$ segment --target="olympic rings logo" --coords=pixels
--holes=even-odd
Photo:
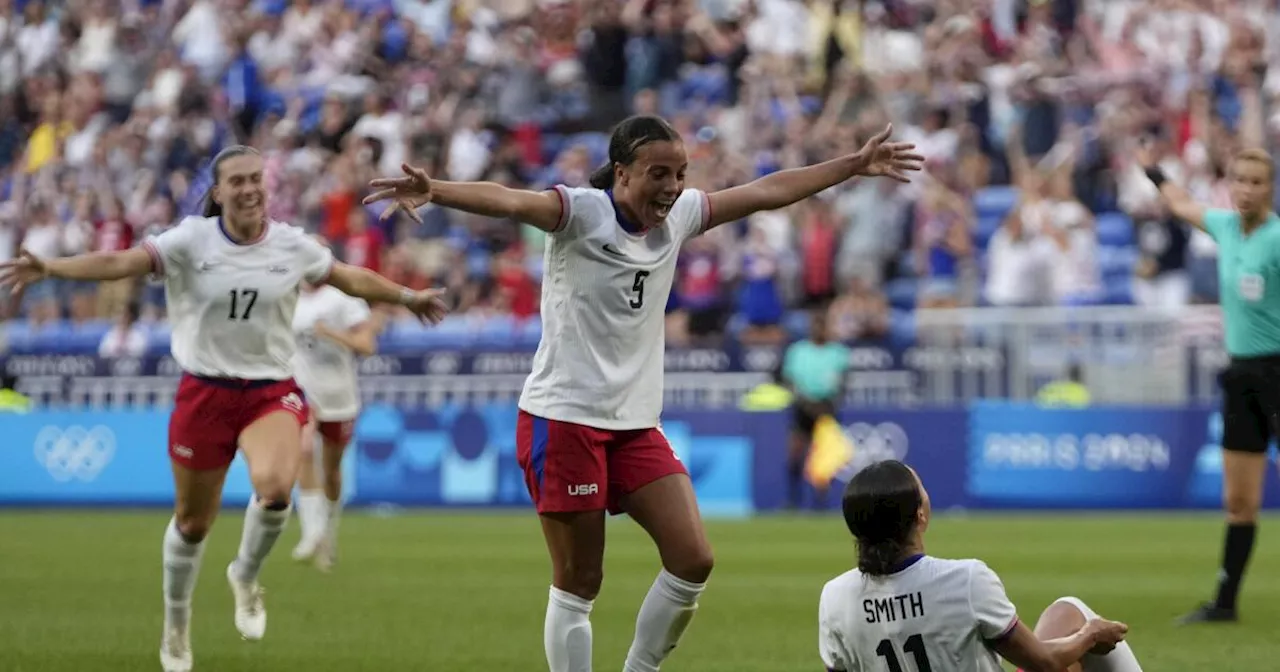
[[[34,456],[37,462],[46,468],[51,477],[56,481],[65,483],[74,480],[92,482],[113,459],[116,448],[116,439],[112,430],[101,425],[89,429],[76,425],[65,428],[54,426],[46,426],[37,435],[34,446]]]
[[[857,422],[844,427],[845,433],[854,446],[854,457],[836,474],[836,480],[847,481],[864,468],[877,462],[890,459],[905,460],[909,447],[909,440],[906,431],[898,423],[886,422],[873,425],[869,423]]]

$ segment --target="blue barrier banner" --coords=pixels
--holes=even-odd
[[[838,417],[854,448],[854,456],[834,482],[824,508],[838,508],[840,488],[860,469],[879,459],[900,458],[920,472],[936,507],[1101,509],[1108,508],[1219,508],[1222,495],[1222,419],[1218,412],[1206,409],[1138,408],[1045,409],[1030,405],[984,402],[969,409],[847,410]],[[379,405],[367,407],[357,423],[355,444],[344,465],[348,495],[353,503],[451,507],[530,507],[530,500],[515,455],[516,406],[510,401],[485,405],[447,405],[431,410],[409,410]],[[5,436],[0,456],[0,505],[37,506],[77,505],[170,506],[174,494],[166,449],[168,411],[141,411],[48,411],[0,416]],[[663,429],[690,473],[705,516],[737,516],[785,507],[788,493],[787,456],[791,412],[693,411],[673,409],[664,415]],[[242,507],[252,492],[243,458],[236,458],[226,483],[225,504]],[[1280,507],[1280,477],[1268,467],[1265,506]]]
[[[1025,404],[982,402],[971,407],[967,492],[976,505],[1008,506],[1127,507],[1176,507],[1186,505],[1197,454],[1205,444],[1206,415],[1199,411],[1157,408],[1093,408],[1077,410],[1047,409]]]
[[[78,412],[80,411],[3,414],[0,419],[4,432],[3,448],[0,452],[0,503],[12,505],[43,505],[102,504],[126,506],[171,505],[174,494],[172,476],[167,450],[168,411]],[[247,468],[242,458],[237,458],[227,478],[223,502],[230,505],[245,505],[251,494]]]
[[[516,461],[516,405],[505,402],[485,405],[447,405],[431,410],[411,411],[380,405],[366,408],[356,424],[356,503],[466,507],[532,506],[523,475]],[[744,413],[672,412],[665,415],[662,427],[676,452],[690,472],[703,512],[708,515],[746,515],[753,510],[755,458],[768,435],[755,435],[742,423]],[[772,438],[785,438],[780,432]]]

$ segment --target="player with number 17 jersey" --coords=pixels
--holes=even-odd
[[[255,419],[275,410],[288,410],[304,425],[309,414],[304,396],[293,377],[294,337],[291,323],[301,281],[323,285],[334,263],[331,251],[308,236],[301,228],[270,221],[256,241],[236,242],[225,232],[221,218],[188,217],[172,228],[144,243],[156,274],[164,278],[172,332],[170,351],[184,374],[178,390],[170,430],[170,452],[173,459],[193,469],[222,468],[234,459],[238,434]],[[247,381],[232,393],[226,381]]]
[[[617,209],[610,190],[557,187],[563,210],[559,226],[549,234],[545,255],[541,310],[543,334],[519,402],[519,452],[523,463],[539,462],[541,466],[529,472],[528,484],[540,511],[568,511],[607,508],[617,514],[619,497],[659,478],[685,470],[658,428],[663,396],[665,337],[665,306],[672,287],[679,250],[685,241],[703,232],[711,215],[705,192],[686,188],[671,206],[665,226],[641,234]],[[566,450],[565,443],[611,445],[582,445],[582,450]],[[546,451],[546,444],[558,445],[558,450]]]

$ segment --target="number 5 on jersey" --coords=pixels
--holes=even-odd
[[[635,273],[632,289],[633,297],[629,303],[630,307],[637,310],[643,306],[644,298],[644,287],[645,279],[650,275],[650,271],[640,270]]]
[[[231,298],[229,315],[228,319],[233,321],[238,320],[244,321],[249,319],[253,307],[258,296],[258,290],[254,289],[241,289],[243,290],[232,289],[229,293]]]

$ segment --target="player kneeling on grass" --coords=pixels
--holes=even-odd
[[[1022,624],[997,575],[980,560],[947,560],[925,556],[923,538],[931,516],[929,496],[913,470],[901,462],[892,459],[874,464],[855,475],[845,490],[842,503],[844,518],[858,545],[858,566],[825,584],[819,606],[819,650],[828,672],[850,672],[872,670],[935,672],[1001,672],[1000,656],[1028,672],[1142,672],[1124,638],[1127,625],[1102,619],[1076,598],[1060,598],[1043,613],[1034,633]]]

